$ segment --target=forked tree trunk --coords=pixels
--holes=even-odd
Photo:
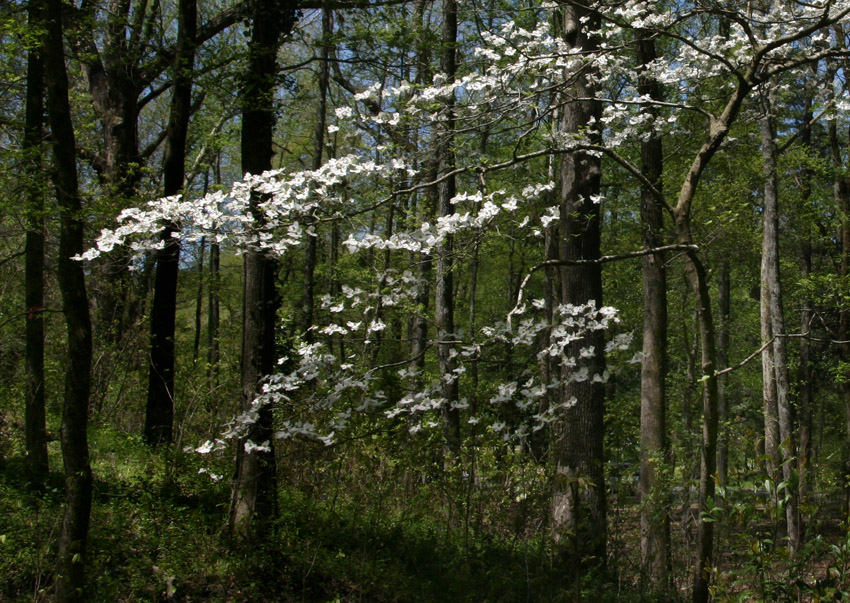
[[[82,263],[70,258],[83,252],[84,218],[78,190],[75,135],[71,118],[61,19],[52,18],[45,21],[46,35],[44,62],[54,162],[54,181],[60,216],[60,231],[58,277],[68,335],[68,347],[61,438],[65,477],[65,500],[62,525],[59,537],[56,594],[57,601],[85,601],[86,548],[92,499],[92,475],[89,460],[87,436],[92,350],[91,324]],[[45,0],[46,15],[60,15],[63,9],[61,0]]]

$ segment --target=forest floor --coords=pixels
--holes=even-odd
[[[542,527],[531,515],[502,517],[480,506],[476,522],[463,509],[437,506],[434,485],[411,484],[412,490],[431,489],[420,496],[403,500],[377,483],[365,484],[344,465],[314,462],[303,475],[283,467],[278,519],[265,543],[248,548],[231,541],[226,534],[228,479],[212,480],[207,472],[228,476],[226,460],[205,459],[195,454],[152,452],[137,437],[106,428],[92,429],[92,462],[96,480],[88,556],[89,601],[470,601],[573,601],[573,591],[566,588]],[[811,523],[807,546],[794,564],[755,504],[734,511],[718,532],[718,556],[713,591],[716,601],[805,601],[840,600],[850,585],[850,541],[839,519],[822,515],[832,509],[825,505],[820,518]],[[0,601],[50,601],[53,553],[59,526],[63,489],[60,465],[55,465],[43,489],[34,489],[28,482],[20,454],[6,454],[0,472]],[[637,507],[630,492],[613,493],[610,509],[609,579],[582,583],[590,601],[658,601],[639,594]],[[686,559],[674,552],[687,550],[688,529],[673,521],[674,556],[672,577],[683,597],[691,569]],[[58,462],[58,449],[51,449],[51,457]],[[504,527],[513,521],[513,534]]]

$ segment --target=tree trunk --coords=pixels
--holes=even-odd
[[[314,130],[312,170],[317,170],[322,166],[324,145],[326,129],[327,95],[329,83],[330,68],[329,59],[331,39],[331,22],[332,14],[331,9],[326,6],[322,8],[322,44],[320,52],[319,76],[318,81],[319,92]],[[313,340],[311,329],[313,325],[314,303],[314,275],[317,252],[317,237],[315,231],[312,236],[307,235],[304,266],[301,328],[302,336],[307,343]]]
[[[176,225],[167,224],[161,234],[166,246],[158,254],[151,311],[150,364],[144,436],[149,445],[168,444],[172,441],[174,406],[175,331],[180,245],[172,235],[178,231]],[[197,0],[179,0],[177,51],[174,66],[174,82],[164,159],[164,196],[177,195],[183,187],[185,172],[186,141],[191,113],[191,97],[194,62],[194,42],[197,26]]]
[[[241,147],[243,173],[259,174],[271,168],[273,155],[274,113],[274,95],[277,73],[277,52],[285,36],[289,34],[295,22],[296,12],[290,3],[281,4],[270,0],[257,0],[253,7],[248,63],[242,94],[243,111]],[[279,303],[276,287],[278,263],[267,251],[249,248],[244,254],[242,368],[242,394],[241,407],[244,412],[250,410],[266,376],[272,374],[276,361],[275,338],[276,317]],[[276,511],[276,484],[272,409],[266,405],[260,409],[258,419],[237,443],[236,466],[231,493],[230,514],[230,530],[233,535],[244,538],[251,536],[264,537]],[[252,193],[250,208],[258,228],[262,228],[264,220],[259,206],[263,199],[258,193]],[[252,451],[245,449],[249,442],[261,447]]]
[[[26,108],[23,145],[26,179],[27,208],[26,213],[27,227],[25,249],[26,387],[26,401],[25,420],[27,469],[33,483],[40,483],[49,472],[45,410],[44,358],[44,197],[42,155],[44,109],[43,105],[44,81],[41,37],[28,48],[27,64]],[[43,9],[41,0],[30,0],[28,6],[28,24],[32,31],[42,27]]]
[[[800,339],[798,374],[797,378],[799,414],[799,457],[798,461],[800,506],[805,506],[808,501],[808,492],[810,484],[809,468],[813,459],[812,432],[813,405],[814,395],[813,384],[814,376],[810,361],[810,341],[805,337]],[[801,136],[801,144],[807,153],[811,153],[811,128],[808,124],[812,121],[813,116],[814,78],[810,78],[806,86],[805,107],[803,118],[804,125]],[[807,226],[800,245],[800,281],[805,281],[810,278],[812,267],[811,227]],[[803,302],[800,318],[800,333],[806,334],[810,332],[814,313],[812,300],[807,295]],[[804,167],[801,176],[801,198],[803,206],[807,207],[811,201],[813,170],[809,167]]]
[[[566,356],[578,358],[580,349],[593,346],[595,353],[585,362],[592,378],[577,383],[568,378],[573,369],[565,368],[560,403],[568,404],[557,419],[552,447],[556,476],[552,498],[552,524],[555,540],[567,555],[566,568],[571,574],[570,581],[577,589],[581,572],[605,569],[607,547],[606,503],[603,460],[604,385],[593,380],[592,376],[604,374],[604,335],[597,329],[567,347]],[[559,251],[561,260],[586,260],[600,257],[601,233],[600,206],[592,199],[600,194],[601,165],[600,158],[581,152],[563,155],[561,166],[561,235]],[[580,132],[588,123],[601,117],[601,103],[592,99],[595,94],[591,74],[574,74],[573,88],[565,91],[561,133],[568,135]],[[601,264],[563,266],[561,270],[561,304],[593,304],[600,308],[602,304]],[[596,31],[600,20],[599,15],[574,2],[562,2],[564,36],[569,45],[589,54],[597,50],[599,41],[586,33]]]
[[[828,136],[833,166],[835,171],[834,192],[837,212],[840,224],[837,234],[841,252],[839,270],[840,281],[844,283],[850,274],[850,179],[844,173],[845,168],[843,158],[844,146],[839,138],[836,120],[830,120],[828,127]],[[845,413],[845,438],[843,456],[844,467],[843,475],[850,475],[850,380],[845,372],[844,379],[839,380],[839,389]],[[841,299],[839,313],[839,325],[838,340],[844,343],[839,344],[839,355],[842,363],[850,363],[850,343],[847,343],[850,337],[850,312]],[[846,480],[844,485],[845,489],[845,511],[850,508],[850,480]]]
[[[219,276],[220,264],[220,245],[213,239],[210,244],[209,271],[208,312],[207,328],[208,338],[208,353],[209,375],[212,389],[217,388],[220,355],[219,348],[220,302],[220,280]]]
[[[461,446],[460,417],[456,404],[458,400],[458,377],[455,373],[458,364],[453,356],[455,338],[453,274],[454,267],[453,238],[449,233],[441,244],[437,245],[436,258],[435,316],[438,341],[437,345],[441,383],[442,404],[441,411],[446,453],[455,457],[459,454]],[[456,193],[456,181],[453,175],[445,176],[455,167],[454,144],[454,99],[452,95],[443,109],[446,114],[438,130],[437,157],[440,176],[445,178],[438,187],[438,215],[443,218],[455,212],[451,201]],[[443,0],[443,23],[441,69],[448,83],[454,81],[456,70],[457,20],[457,4],[455,0]]]
[[[193,365],[197,364],[200,354],[200,347],[202,324],[204,284],[205,253],[206,249],[206,238],[204,235],[199,244],[199,252],[197,272],[198,279],[198,283],[196,291],[195,306],[194,335],[192,361]]]
[[[731,294],[730,269],[728,261],[721,261],[718,278],[718,334],[717,355],[719,367],[727,367],[729,363],[728,355],[731,313]],[[719,421],[717,464],[717,484],[722,487],[726,487],[728,472],[728,442],[725,432],[725,424],[727,420],[729,403],[726,386],[728,375],[723,375],[718,378],[718,423]]]
[[[670,519],[670,499],[658,475],[670,462],[666,428],[667,319],[667,303],[665,259],[662,253],[643,256],[643,284],[644,312],[641,381],[641,426],[640,435],[641,463],[638,490],[641,502],[640,523],[641,557],[641,576],[646,579],[648,589],[654,593],[671,593]],[[651,249],[663,245],[663,207],[654,193],[643,186],[641,198],[642,237],[644,248]],[[660,192],[663,170],[663,147],[661,137],[654,136],[642,144],[642,174]],[[657,57],[654,41],[646,31],[636,45],[638,62],[641,66],[651,63]],[[657,82],[642,76],[638,93],[647,95],[656,100],[662,100],[662,90]]]
[[[60,214],[60,231],[58,275],[68,333],[68,350],[61,434],[66,493],[62,525],[59,538],[56,595],[58,601],[84,601],[86,547],[92,498],[92,475],[89,460],[87,437],[92,351],[91,323],[82,263],[70,259],[83,251],[84,219],[78,190],[75,137],[71,117],[61,19],[46,19],[45,72],[54,161],[54,181]],[[46,14],[59,15],[62,11],[61,0],[46,0]]]
[[[768,92],[764,100],[765,114],[760,121],[762,144],[763,166],[765,175],[764,202],[763,261],[767,268],[763,275],[768,301],[771,330],[775,337],[772,346],[773,371],[776,387],[776,404],[780,445],[779,449],[782,477],[788,491],[779,496],[788,496],[785,505],[786,525],[789,542],[789,556],[794,558],[800,546],[800,519],[799,515],[797,481],[793,476],[796,459],[796,449],[793,426],[788,369],[787,342],[782,303],[782,294],[779,267],[779,217],[776,135],[772,114],[774,106],[772,92]]]

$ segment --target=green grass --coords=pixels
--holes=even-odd
[[[386,486],[379,503],[373,498],[378,485],[353,487],[363,477],[329,469],[327,484],[307,487],[292,480],[279,491],[280,513],[269,538],[262,545],[246,548],[229,541],[225,531],[229,490],[227,478],[215,483],[197,471],[205,461],[215,464],[210,470],[229,476],[228,458],[210,459],[193,454],[150,451],[137,436],[102,427],[91,431],[91,458],[96,481],[87,563],[89,590],[86,597],[92,601],[542,601],[557,600],[561,585],[542,538],[518,539],[483,527],[471,528],[441,512],[438,484],[422,484],[403,505],[395,496],[394,486]],[[21,456],[14,455],[0,469],[0,600],[17,601],[50,600],[54,546],[59,529],[63,492],[60,468],[55,466],[43,490],[33,489],[27,480]],[[332,475],[347,481],[329,489]]]

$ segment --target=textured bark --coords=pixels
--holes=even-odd
[[[23,145],[26,179],[26,217],[27,225],[25,249],[26,381],[26,396],[25,421],[27,470],[34,483],[40,483],[49,471],[45,409],[44,367],[44,197],[42,155],[44,109],[43,104],[44,84],[43,79],[42,40],[38,39],[27,51],[27,62],[26,108]],[[43,11],[42,0],[30,0],[28,7],[28,22],[31,30],[42,27]]]
[[[54,181],[60,216],[60,231],[58,277],[68,335],[68,349],[61,434],[65,479],[65,500],[62,525],[59,537],[56,594],[57,601],[85,601],[85,560],[92,496],[92,475],[89,460],[87,437],[92,351],[91,323],[82,263],[71,260],[72,256],[83,253],[84,222],[78,189],[75,139],[68,96],[68,81],[64,57],[61,19],[47,19],[46,24],[45,73],[54,162]],[[59,15],[62,10],[61,0],[45,0],[46,14]]]
[[[764,431],[764,472],[776,483],[780,463],[779,448],[780,443],[776,385],[774,366],[774,351],[772,346],[768,345],[761,352],[762,374],[762,408]],[[767,256],[763,253],[762,257],[760,295],[760,327],[762,344],[766,344],[773,337],[773,331],[770,315]]]
[[[243,172],[259,174],[272,167],[274,124],[274,94],[277,72],[277,52],[285,36],[290,33],[296,18],[295,7],[290,3],[278,3],[271,0],[256,0],[252,7],[248,62],[242,94],[243,109],[241,147]],[[242,411],[250,410],[265,377],[272,373],[276,362],[275,339],[276,316],[279,304],[276,286],[278,262],[262,250],[250,249],[245,252],[243,263],[243,332],[241,366]],[[276,484],[272,409],[265,405],[246,435],[238,441],[235,473],[231,492],[230,515],[230,528],[233,535],[244,538],[252,535],[261,538],[266,535],[269,523],[276,515]],[[263,199],[255,192],[249,204],[257,227],[262,227],[263,219],[259,205]],[[247,442],[265,446],[262,450],[246,451]]]
[[[172,441],[174,406],[175,333],[180,245],[172,235],[178,230],[174,224],[167,224],[161,234],[166,246],[158,254],[151,311],[150,342],[150,361],[144,436],[149,445],[168,444]],[[178,4],[178,38],[174,66],[174,81],[164,159],[164,196],[176,195],[182,190],[185,176],[186,142],[191,112],[191,98],[195,50],[194,43],[197,27],[197,0],[180,0]]]
[[[552,497],[552,524],[555,540],[568,556],[565,566],[571,583],[577,589],[581,573],[605,568],[607,545],[606,504],[603,462],[604,385],[590,379],[580,382],[570,381],[565,373],[560,393],[562,402],[577,401],[563,410],[557,420],[551,449],[557,474]],[[559,251],[561,260],[595,259],[600,257],[601,229],[599,205],[591,199],[600,193],[601,165],[599,158],[580,152],[563,155],[561,166],[561,227]],[[580,132],[594,117],[597,123],[602,114],[600,102],[592,100],[595,92],[587,74],[575,73],[569,89],[564,91],[564,106],[560,129],[565,134]],[[561,270],[561,304],[602,304],[601,264],[563,266]],[[599,26],[599,16],[579,3],[562,2],[564,37],[567,43],[583,52],[593,53],[598,47],[598,39],[587,35]],[[594,331],[566,348],[567,356],[578,358],[580,348],[594,346],[596,353],[585,362],[592,376],[605,371],[604,340],[601,331]]]
[[[775,337],[772,347],[773,373],[776,389],[776,404],[780,449],[779,448],[782,478],[788,490],[779,496],[788,496],[785,505],[786,527],[789,540],[789,556],[794,558],[800,546],[800,523],[797,482],[793,475],[796,458],[796,451],[790,395],[790,381],[788,372],[787,339],[784,321],[779,263],[779,206],[777,164],[776,131],[772,114],[774,105],[771,92],[764,99],[765,114],[760,121],[762,144],[763,168],[765,173],[763,228],[763,265],[767,268],[763,273],[763,286],[767,292],[768,312],[772,333]]]
[[[453,236],[449,234],[436,248],[435,316],[438,342],[437,346],[441,379],[441,393],[443,400],[441,409],[445,448],[447,453],[455,456],[460,453],[461,439],[459,412],[455,405],[458,399],[458,377],[454,372],[457,367],[457,361],[452,355],[456,339],[455,328],[453,274],[454,254]],[[440,177],[444,177],[438,188],[438,215],[443,218],[454,213],[454,207],[451,202],[456,193],[456,181],[453,175],[446,176],[455,167],[454,145],[454,97],[452,96],[443,108],[445,114],[437,133],[439,139],[436,151]],[[443,0],[443,24],[441,62],[441,70],[448,82],[454,81],[456,70],[457,20],[457,4],[455,0]]]
[[[640,519],[641,575],[646,582],[645,588],[653,593],[672,592],[670,544],[670,497],[658,475],[670,461],[666,429],[667,319],[667,302],[665,260],[664,254],[651,254],[643,257],[643,290],[644,312],[641,381],[640,477],[638,487],[641,503]],[[643,186],[641,197],[642,240],[644,248],[652,249],[663,245],[663,207],[654,193]],[[663,169],[663,145],[660,137],[652,137],[641,145],[642,173],[657,190],[661,189]],[[637,43],[637,56],[639,65],[647,65],[657,58],[654,41],[647,32]],[[638,93],[647,95],[656,100],[662,100],[662,91],[659,83],[641,76]]]

